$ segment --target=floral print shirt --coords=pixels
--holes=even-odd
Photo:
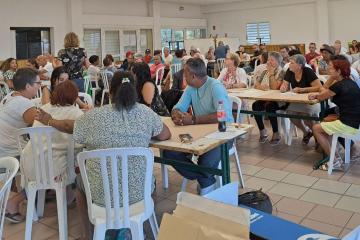
[[[76,79],[81,78],[83,77],[82,72],[83,63],[84,63],[86,56],[87,58],[86,52],[84,48],[65,48],[67,49],[62,49],[58,52],[58,56],[62,63],[65,69],[69,74],[69,78],[72,80]]]
[[[110,104],[95,109],[85,114],[75,121],[73,135],[76,142],[85,145],[87,150],[102,149],[122,147],[148,147],[151,137],[158,135],[162,131],[163,125],[160,117],[149,108],[142,104],[136,103],[132,109],[128,111],[125,110],[119,111]],[[129,203],[132,204],[142,200],[143,198],[145,170],[145,163],[143,158],[139,156],[131,156],[128,163],[129,169]],[[104,196],[100,162],[89,160],[86,165],[89,183],[92,197],[95,204],[104,205]],[[119,181],[120,203],[122,203],[121,184],[121,178]],[[121,176],[121,164],[119,164],[119,176]],[[107,170],[110,174],[110,163]]]

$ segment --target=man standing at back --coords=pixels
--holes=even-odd
[[[310,61],[315,58],[320,56],[320,54],[316,52],[316,44],[313,42],[312,41],[309,45],[309,52],[305,55],[306,61],[309,65],[310,63]]]
[[[187,84],[187,87],[178,103],[174,107],[171,114],[173,122],[177,125],[206,124],[213,123],[217,123],[217,110],[219,102],[222,101],[226,114],[227,122],[233,122],[232,110],[226,90],[220,82],[213,78],[207,76],[207,71],[204,62],[198,58],[192,58],[187,61],[184,67],[184,78]],[[215,189],[215,179],[213,174],[197,173],[178,167],[174,168],[184,177],[191,180],[197,180],[200,188],[199,193],[203,195]],[[217,168],[220,160],[220,147],[218,147],[198,157],[198,165],[213,168]],[[191,155],[182,152],[164,151],[163,156],[166,158],[180,160],[191,164],[195,164],[191,160]],[[191,105],[193,113],[191,114],[187,112]]]
[[[223,41],[219,41],[218,47],[216,48],[214,53],[215,57],[215,59],[222,58],[226,58],[227,49],[226,46],[225,47]]]

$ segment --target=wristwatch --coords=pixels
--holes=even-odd
[[[196,123],[196,116],[194,115],[192,115],[192,124],[195,125]]]

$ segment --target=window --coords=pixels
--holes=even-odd
[[[102,59],[101,52],[101,30],[99,29],[84,29],[84,46],[88,56],[89,57],[93,55],[95,55],[99,56],[100,59]]]
[[[26,59],[35,57],[42,54],[50,53],[50,28],[31,28],[21,27],[15,28],[11,27],[10,30],[15,31],[16,47],[16,59]]]
[[[206,29],[197,28],[195,29],[172,29],[169,28],[165,29],[161,29],[161,33],[162,47],[169,47],[171,51],[184,48],[184,40],[187,39],[196,39],[205,38],[206,36]]]
[[[120,59],[120,44],[119,35],[119,31],[105,31],[105,54],[111,54],[114,58],[115,61],[119,61]]]
[[[152,44],[153,46],[152,30],[150,29],[141,29],[140,32],[140,49],[141,53],[145,54],[145,50],[149,48],[153,53]]]
[[[247,42],[250,44],[260,43],[260,39],[261,39],[261,43],[266,43],[266,44],[270,43],[270,23],[268,22],[262,22],[260,23],[248,23],[246,26],[247,38]]]
[[[130,50],[130,51],[137,52],[137,44],[136,31],[128,30],[127,30],[123,32],[124,44],[124,51],[125,53]]]
[[[186,29],[186,39],[197,39],[206,38],[206,30],[204,29]]]
[[[173,41],[172,40],[172,29],[161,29],[161,37],[162,47],[169,47],[169,42]]]

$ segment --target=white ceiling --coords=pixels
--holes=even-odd
[[[194,0],[161,0],[159,1],[165,2],[169,2],[181,4],[185,4],[202,5],[206,5],[219,4],[224,3],[239,2],[250,1],[248,0]]]

